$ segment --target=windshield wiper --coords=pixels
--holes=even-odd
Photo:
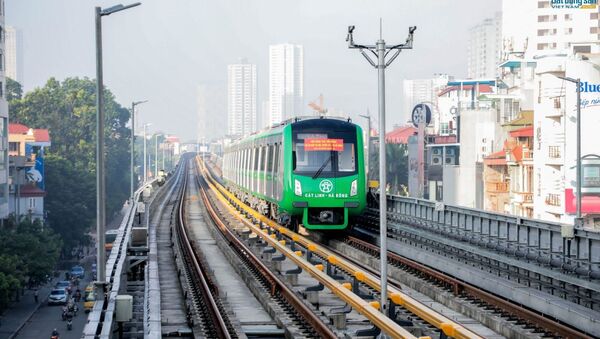
[[[312,179],[315,179],[320,176],[320,175],[323,171],[326,166],[328,165],[332,158],[332,153],[330,150],[330,154],[329,156],[326,160],[312,177]]]

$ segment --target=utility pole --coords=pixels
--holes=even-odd
[[[160,134],[155,134],[155,163],[154,178],[157,178],[158,172],[158,135]]]
[[[130,171],[131,169],[130,178],[130,198],[133,204],[134,194],[134,173],[135,167],[134,163],[135,155],[135,107],[143,103],[147,102],[147,99],[142,101],[132,102],[131,113],[131,138],[130,161]]]
[[[576,130],[576,200],[576,212],[575,227],[582,227],[583,225],[581,206],[582,198],[582,168],[581,145],[581,79],[579,78],[576,79],[568,77],[556,76],[560,79],[574,83],[576,86],[577,101]]]
[[[416,30],[416,26],[409,27],[409,32],[405,43],[387,46],[382,37],[381,28],[381,20],[380,23],[380,36],[375,45],[365,45],[355,44],[353,40],[353,32],[356,26],[349,26],[348,29],[347,41],[350,49],[358,49],[365,58],[372,66],[378,70],[378,95],[379,117],[379,186],[380,190],[379,197],[380,227],[380,244],[381,296],[381,310],[383,314],[388,314],[387,295],[387,198],[386,189],[387,185],[386,176],[386,156],[385,133],[385,70],[398,56],[403,49],[412,49],[413,39],[413,34]],[[372,53],[377,59],[374,61],[367,51]],[[391,51],[395,51],[391,55],[386,62],[386,58]]]
[[[96,105],[97,109],[96,124],[96,189],[97,207],[96,205],[97,227],[97,284],[102,286],[103,290],[106,283],[105,266],[105,250],[104,246],[105,240],[105,180],[104,172],[105,166],[104,143],[104,104],[103,81],[102,39],[102,16],[107,16],[113,13],[140,5],[140,2],[125,6],[120,4],[103,10],[101,7],[95,7],[95,25],[96,59]]]
[[[147,175],[149,164],[147,154],[147,127],[151,125],[150,123],[146,123],[145,125],[144,123],[144,131],[143,136],[144,140],[143,149],[144,160],[143,164],[144,172],[144,182],[145,184],[148,179],[148,173]]]

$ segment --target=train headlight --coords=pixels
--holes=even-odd
[[[357,194],[357,180],[353,180],[351,184],[350,195],[351,196],[356,196]]]
[[[302,196],[302,190],[301,183],[297,180],[295,178],[294,185],[294,191],[297,196]]]

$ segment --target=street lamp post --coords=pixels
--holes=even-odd
[[[144,125],[144,131],[143,136],[144,140],[143,149],[144,162],[143,160],[144,178],[144,183],[148,180],[148,176],[147,173],[149,165],[149,163],[147,157],[147,127],[151,125],[151,123],[147,123],[145,124]]]
[[[582,176],[581,149],[581,83],[580,78],[575,79],[568,77],[556,76],[559,78],[573,83],[576,85],[577,101],[576,128],[576,190],[577,194],[576,199],[576,214],[575,227],[581,227],[582,225],[581,200],[582,202],[582,181],[581,174]]]
[[[130,8],[140,5],[138,2],[133,4],[125,6],[121,4],[103,10],[101,7],[95,7],[95,28],[96,50],[96,102],[97,112],[96,135],[97,139],[96,146],[96,171],[97,205],[96,213],[97,217],[97,276],[98,284],[103,285],[106,283],[105,268],[105,251],[104,247],[105,237],[105,191],[104,162],[105,158],[104,151],[104,104],[103,81],[102,42],[102,28],[101,21],[102,17]]]
[[[130,161],[130,165],[131,169],[130,178],[130,198],[133,204],[134,194],[134,172],[135,164],[134,166],[135,152],[135,107],[148,101],[144,100],[142,101],[132,102],[131,113],[131,138]]]
[[[353,37],[354,26],[348,26],[348,32],[347,39],[350,49],[358,49],[361,53],[372,66],[378,70],[379,141],[379,175],[380,181],[379,185],[380,189],[379,198],[380,224],[380,254],[381,286],[381,307],[382,313],[386,314],[388,309],[387,304],[387,221],[386,168],[385,129],[385,70],[397,57],[403,49],[412,49],[413,39],[413,34],[416,30],[416,26],[409,27],[409,32],[405,43],[387,46],[381,35],[381,25],[380,28],[380,36],[375,45],[364,45],[354,44]],[[370,52],[377,57],[376,61],[372,60],[366,51]],[[386,61],[386,57],[393,49],[394,51],[391,57]]]
[[[156,178],[158,174],[158,136],[162,134],[155,134],[155,164],[154,168],[155,168],[154,174],[154,178]]]

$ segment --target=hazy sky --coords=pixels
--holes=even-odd
[[[258,113],[268,93],[268,45],[287,42],[303,44],[305,56],[305,104],[323,93],[326,106],[355,116],[369,108],[373,114],[377,109],[377,73],[356,50],[348,50],[345,40],[348,25],[356,25],[355,42],[373,44],[379,35],[379,18],[383,18],[383,37],[389,42],[404,42],[409,26],[416,25],[414,49],[404,51],[387,71],[387,118],[390,123],[401,123],[401,79],[429,78],[435,73],[446,73],[460,77],[466,76],[468,28],[500,10],[501,0],[472,1],[406,0],[374,1],[340,0],[142,0],[142,6],[103,18],[105,84],[115,95],[122,105],[129,106],[132,100],[149,99],[148,103],[140,107],[143,122],[153,122],[153,128],[180,135],[185,139],[195,139],[197,130],[196,89],[199,84],[220,85],[227,81],[227,64],[236,62],[243,57],[257,65],[258,85]],[[22,29],[24,40],[24,83],[26,91],[43,85],[49,77],[63,78],[73,76],[95,77],[94,28],[94,6],[110,7],[120,0],[6,0],[6,23]],[[121,0],[126,4],[134,1]]]

